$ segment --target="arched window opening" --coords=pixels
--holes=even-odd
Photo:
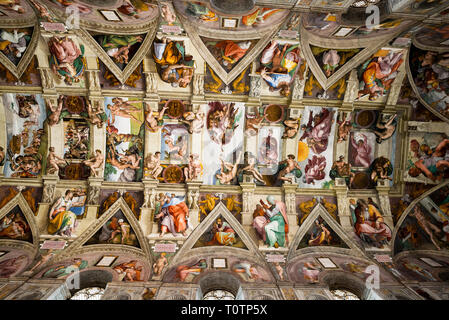
[[[105,289],[98,287],[87,287],[89,288],[82,289],[76,292],[70,299],[71,300],[100,300],[103,295],[105,291]]]
[[[376,4],[380,2],[380,0],[357,0],[359,1],[355,1],[351,6],[352,7],[359,8],[368,7],[369,5]]]
[[[66,299],[71,300],[100,300],[106,289],[107,284],[112,281],[112,275],[110,272],[103,270],[88,270],[81,272],[75,273],[66,279],[66,285],[69,290],[70,296]]]
[[[335,300],[360,300],[360,299],[357,295],[350,291],[345,289],[333,289],[335,290],[330,290],[330,291],[333,296]]]
[[[228,291],[227,290],[217,289],[218,290],[213,290],[208,292],[204,295],[203,300],[235,300],[235,295]]]

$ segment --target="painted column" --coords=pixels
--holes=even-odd
[[[252,225],[253,221],[253,211],[255,206],[254,201],[254,194],[256,187],[252,177],[253,176],[245,175],[243,177],[243,181],[240,185],[242,192],[242,209],[241,213],[242,219],[242,225],[245,231],[248,233],[255,243],[259,243],[259,238],[255,230]]]
[[[145,157],[150,153],[154,153],[161,150],[161,129],[156,132],[151,132],[147,128],[145,131],[145,147],[144,151]],[[158,112],[159,103],[159,99],[151,98],[153,99],[145,98],[144,101],[144,109],[148,112]]]
[[[155,200],[157,191],[157,187],[159,183],[158,180],[152,179],[145,176],[142,181],[144,188],[144,202],[141,208],[140,223],[144,236],[148,236],[152,233],[156,233],[159,231],[157,230],[158,224],[154,223],[154,219],[153,214],[155,206]]]
[[[42,202],[39,203],[38,210],[36,218],[36,222],[38,226],[40,234],[48,234],[47,230],[49,209],[55,200],[55,196],[56,186],[60,180],[57,175],[45,175],[42,177],[43,183],[43,187],[44,187],[43,191]]]
[[[340,223],[344,229],[348,230],[352,230],[353,228],[351,220],[351,214],[349,209],[348,194],[348,188],[346,184],[345,179],[341,178],[336,178],[334,190],[336,191],[337,198],[338,214]]]
[[[289,232],[288,237],[290,243],[292,241],[299,227],[297,222],[296,203],[296,194],[297,184],[286,184],[284,183],[282,187],[284,195],[285,203],[287,211],[287,215],[289,227]]]
[[[378,180],[378,185],[377,183],[376,190],[377,190],[380,207],[382,211],[382,215],[384,219],[384,221],[393,231],[394,227],[394,226],[392,214],[390,205],[389,194],[390,188],[389,184],[389,180]]]
[[[187,204],[189,208],[189,220],[193,230],[199,225],[199,220],[200,216],[198,203],[200,186],[202,185],[202,181],[189,181],[191,182],[186,182],[186,192]]]

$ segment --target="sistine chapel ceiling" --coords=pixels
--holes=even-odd
[[[196,299],[201,288],[218,274],[225,275],[230,292],[242,285],[244,298],[301,299],[332,299],[331,288],[341,278],[363,286],[368,265],[379,267],[382,289],[358,292],[359,298],[400,299],[448,299],[449,245],[449,2],[442,0],[303,0],[218,1],[72,0],[0,0],[0,299],[65,299],[71,294],[65,285],[72,269],[88,278],[97,275],[107,286],[103,299],[118,299],[120,291],[131,299]]]

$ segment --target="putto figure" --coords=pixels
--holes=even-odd
[[[188,167],[184,168],[184,173],[186,181],[191,181],[196,180],[201,177],[202,171],[202,165],[199,159],[199,155],[197,154],[191,154],[189,157]]]
[[[89,121],[92,125],[96,125],[99,129],[103,127],[103,123],[105,118],[106,118],[106,114],[104,112],[101,102],[94,102],[93,105],[87,100],[88,119]]]
[[[295,137],[298,132],[299,128],[299,119],[297,120],[291,118],[284,121],[284,123],[285,129],[283,134],[282,139],[290,138],[291,139]]]
[[[335,180],[335,178],[344,178],[348,186],[351,186],[354,178],[355,177],[355,173],[351,171],[351,164],[348,163],[344,161],[344,156],[341,155],[338,160],[334,162],[331,168],[329,175],[332,180]]]
[[[230,163],[226,162],[222,159],[221,160],[221,172],[218,174],[216,174],[216,178],[220,181],[221,184],[231,184],[231,183],[234,179],[236,177],[237,173],[238,166],[241,158],[241,154],[240,153],[235,164]]]
[[[293,154],[289,154],[286,160],[281,161],[279,164],[279,168],[280,170],[278,174],[278,180],[285,181],[292,183],[297,179],[294,178],[299,178],[302,176],[302,172],[297,161],[295,161],[295,157]],[[293,174],[293,176],[290,175]]]
[[[167,106],[164,106],[161,111],[157,112],[153,112],[149,104],[146,104],[145,117],[145,124],[146,126],[150,131],[151,132],[155,133],[156,132],[163,127],[164,123],[163,118],[165,113],[168,108]]]
[[[56,125],[60,120],[61,114],[65,101],[66,98],[62,95],[60,95],[58,99],[58,103],[57,106],[53,106],[53,105],[50,99],[46,99],[46,104],[50,112],[50,113],[47,118],[48,122],[50,126]]]
[[[344,113],[342,111],[339,115],[339,119],[337,120],[338,128],[338,138],[337,143],[341,142],[346,141],[352,127],[351,118],[352,118],[352,114],[353,113],[349,112],[345,119]]]
[[[47,174],[58,174],[59,172],[60,166],[63,165],[63,166],[68,165],[68,162],[60,157],[56,155],[54,147],[49,147],[49,152],[47,158]]]
[[[155,152],[154,155],[151,153],[146,157],[145,162],[145,168],[147,173],[151,178],[156,179],[158,178],[161,173],[162,173],[163,169],[161,165],[160,154],[160,152]]]
[[[101,150],[97,149],[95,152],[95,155],[88,160],[83,161],[83,164],[89,167],[91,171],[91,177],[98,177],[98,175],[97,171],[102,168],[103,163],[104,159]]]
[[[379,143],[388,139],[393,136],[394,133],[396,129],[397,123],[398,122],[394,120],[397,118],[397,114],[394,114],[385,122],[380,121],[382,117],[380,115],[378,121],[376,124],[376,130],[374,130],[374,134],[375,133],[377,137],[376,141]]]

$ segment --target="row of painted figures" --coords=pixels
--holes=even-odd
[[[154,133],[164,127],[163,139],[173,160],[186,158],[188,164],[182,170],[186,181],[201,179],[202,165],[198,154],[188,154],[185,137],[174,140],[171,127],[163,125],[164,114],[168,107],[164,106],[160,112],[147,111],[143,120],[137,111],[141,110],[132,104],[136,102],[119,98],[111,98],[105,114],[100,108],[101,102],[95,102],[95,108],[88,102],[78,97],[59,97],[57,107],[53,106],[50,100],[46,101],[49,112],[47,119],[48,125],[55,126],[63,117],[66,138],[64,159],[57,155],[53,146],[46,151],[42,142],[44,133],[43,122],[45,118],[40,110],[39,97],[35,96],[7,95],[4,102],[12,104],[8,114],[12,123],[22,124],[24,129],[7,129],[15,132],[8,133],[8,149],[11,177],[33,177],[41,173],[42,159],[47,152],[47,174],[56,174],[70,163],[67,159],[79,159],[90,171],[90,176],[99,177],[105,159],[101,150],[97,150],[89,159],[89,127],[81,122],[64,118],[76,114],[84,115],[93,124],[101,127],[104,119],[108,119],[107,131],[108,135],[106,161],[108,172],[118,169],[123,170],[118,181],[137,181],[136,172],[143,164],[146,176],[157,180],[163,170],[161,152],[150,154],[142,161],[143,131],[145,127]],[[242,160],[241,153],[233,163],[222,160],[220,169],[215,178],[222,184],[231,184],[241,173],[251,175],[258,183],[267,184],[256,163],[270,166],[279,164],[277,179],[281,182],[285,181],[293,182],[292,174],[299,178],[302,174],[294,155],[288,155],[287,159],[278,163],[279,155],[279,144],[271,126],[262,141],[260,151],[256,158],[246,151]],[[325,163],[320,155],[327,149],[330,133],[333,112],[323,108],[317,115],[310,111],[309,122],[301,127],[304,132],[299,141],[306,140],[308,147],[316,154],[305,168],[305,178],[307,183],[323,179]],[[378,179],[391,179],[392,167],[387,158],[372,159],[373,153],[365,134],[350,134],[353,127],[347,115],[345,120],[338,122],[338,141],[343,142],[351,135],[352,163],[356,167],[370,167],[371,180],[376,183]],[[207,124],[210,139],[222,148],[234,137],[230,129],[235,129],[239,126],[236,117],[241,111],[232,104],[211,103]],[[203,111],[193,112],[184,112],[181,123],[187,126],[190,133],[200,133],[205,124],[205,115]],[[347,179],[350,186],[355,175],[350,165],[341,158],[333,164],[330,176],[333,180],[338,177]],[[392,116],[385,123],[378,121],[375,132],[378,143],[391,138],[396,128],[396,116]],[[263,119],[260,115],[254,118],[248,115],[245,130],[245,135],[254,136],[263,128],[261,124]],[[284,121],[285,129],[282,138],[294,138],[300,128],[299,121],[290,118]],[[132,127],[135,122],[140,133],[136,135],[129,131],[121,133],[121,121],[128,121]],[[128,142],[132,142],[124,154],[120,150]],[[33,140],[29,142],[29,130],[33,131]],[[0,150],[1,161],[5,159],[4,151]],[[145,119],[145,126],[140,125]]]

